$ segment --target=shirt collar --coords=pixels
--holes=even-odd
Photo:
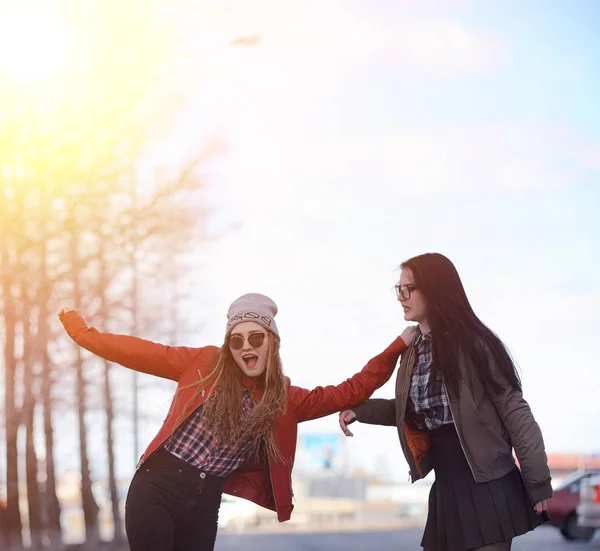
[[[242,386],[247,389],[250,393],[253,399],[257,402],[261,401],[264,391],[263,386],[259,380],[254,379],[247,377],[242,377]]]
[[[418,324],[416,329],[417,335],[415,339],[415,345],[418,345],[421,341],[425,342],[431,340],[431,332],[427,333],[422,333]]]

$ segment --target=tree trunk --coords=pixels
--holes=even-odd
[[[42,278],[39,301],[38,338],[40,349],[40,371],[41,386],[40,395],[42,406],[45,453],[45,480],[42,485],[43,507],[43,518],[50,551],[58,551],[64,548],[62,541],[62,530],[60,522],[61,511],[56,489],[56,477],[54,457],[54,434],[52,413],[53,409],[52,392],[53,381],[52,376],[52,365],[49,353],[50,336],[49,329],[49,307],[52,290],[52,281],[48,275],[47,253],[47,241],[43,239],[40,243],[40,273]]]
[[[52,403],[51,392],[52,386],[51,363],[48,352],[47,326],[48,314],[40,317],[43,334],[40,339],[42,343],[46,343],[42,351],[41,366],[41,397],[42,401],[45,447],[45,468],[46,478],[43,487],[44,511],[47,537],[52,551],[62,549],[62,534],[60,520],[60,505],[56,491],[56,478],[54,456],[54,434],[52,418]],[[41,307],[46,308],[46,302]]]
[[[118,488],[116,478],[114,440],[114,420],[115,416],[112,384],[110,376],[111,368],[110,362],[104,361],[104,395],[106,414],[106,439],[110,496],[112,516],[114,529],[113,542],[118,545],[124,541],[124,536],[120,509]],[[98,295],[101,299],[99,313],[102,320],[102,330],[106,330],[105,321],[108,317],[107,296],[109,281],[107,274],[107,261],[105,255],[104,235],[99,231],[100,240],[99,249],[100,264],[98,278]]]
[[[98,546],[100,539],[98,519],[99,508],[93,494],[89,463],[87,443],[87,429],[85,421],[85,415],[87,410],[86,401],[86,383],[83,371],[84,366],[80,347],[76,346],[76,393],[78,420],[79,443],[81,474],[81,495],[86,537],[86,548],[94,549]],[[70,256],[73,279],[73,293],[75,308],[79,309],[81,305],[81,295],[79,281],[79,262],[77,236],[76,228],[72,226],[70,236]],[[73,218],[70,222],[74,222]]]
[[[28,507],[29,529],[32,549],[41,549],[43,545],[43,529],[41,511],[41,497],[38,479],[38,472],[39,466],[34,439],[35,405],[36,400],[34,387],[36,386],[34,371],[35,356],[34,351],[38,335],[34,336],[31,330],[31,317],[32,313],[31,304],[27,292],[27,284],[23,281],[21,295],[23,302],[23,370],[24,374],[23,385],[24,389],[23,410],[26,433],[25,459]]]
[[[24,411],[25,416],[26,436],[26,474],[30,536],[31,540],[31,545],[33,549],[41,549],[43,545],[43,527],[41,511],[41,494],[38,481],[38,469],[39,465],[37,456],[34,445],[34,419],[35,405],[32,399]]]
[[[93,494],[87,446],[87,429],[85,421],[86,406],[85,395],[85,380],[83,374],[83,363],[79,349],[77,351],[77,398],[79,441],[81,468],[81,494],[86,536],[86,547],[90,549],[95,549],[100,539],[99,533],[98,516],[99,508],[96,502]]]
[[[117,543],[124,541],[124,537],[120,509],[118,489],[116,479],[114,444],[114,409],[112,388],[110,378],[110,363],[105,361],[104,368],[104,373],[105,379],[104,384],[106,411],[107,421],[106,434],[108,458],[109,480],[110,495],[114,528],[114,535],[113,540]]]
[[[60,505],[56,491],[56,478],[54,456],[54,435],[52,417],[53,404],[52,399],[52,365],[49,354],[49,304],[52,288],[52,282],[48,276],[47,255],[47,241],[42,241],[40,247],[40,272],[43,279],[40,290],[38,330],[39,343],[41,350],[40,356],[41,372],[41,398],[43,418],[45,453],[45,481],[42,486],[43,506],[43,518],[46,529],[46,534],[49,545],[50,551],[58,551],[63,548],[62,539],[62,531],[60,521]]]
[[[0,271],[3,295],[3,309],[5,340],[4,354],[5,374],[5,389],[4,404],[6,435],[6,484],[7,502],[4,514],[6,549],[10,551],[22,547],[22,525],[19,504],[19,486],[18,463],[17,437],[20,421],[15,402],[15,379],[17,368],[17,360],[15,356],[15,342],[17,318],[10,275],[11,271],[11,263],[8,254],[8,246],[4,232],[0,232]]]
[[[43,488],[44,508],[46,519],[46,533],[52,551],[63,549],[60,519],[61,510],[56,490],[56,478],[54,456],[54,435],[52,419],[52,409],[51,390],[52,386],[51,371],[51,363],[46,346],[42,354],[42,397],[45,444],[45,464],[46,480]]]

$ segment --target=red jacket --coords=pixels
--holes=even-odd
[[[360,404],[388,380],[393,372],[399,356],[407,346],[399,336],[387,349],[369,361],[361,371],[337,386],[318,387],[310,390],[291,385],[286,377],[288,392],[286,412],[275,419],[275,442],[283,457],[283,461],[272,461],[261,463],[251,460],[225,478],[223,489],[225,493],[247,499],[259,505],[277,512],[279,522],[289,520],[293,509],[291,475],[296,449],[298,423],[322,417]],[[81,315],[77,312],[72,311],[59,316],[67,332],[76,343],[104,359],[118,363],[130,369],[176,381],[177,388],[167,416],[157,434],[141,457],[138,467],[167,440],[177,427],[176,422],[185,405],[192,397],[197,387],[184,388],[206,378],[212,371],[216,363],[218,348],[214,346],[198,348],[166,346],[134,337],[99,332],[94,328],[89,328]],[[194,411],[208,396],[211,385],[207,385],[188,412]],[[260,390],[254,396],[255,400],[260,400]]]

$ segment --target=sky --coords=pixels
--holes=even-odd
[[[225,149],[204,171],[212,208],[211,229],[221,237],[196,247],[193,291],[180,314],[203,328],[179,344],[199,346],[222,343],[228,304],[244,292],[261,292],[276,300],[285,372],[294,384],[308,388],[342,382],[393,341],[406,325],[393,292],[401,262],[423,252],[441,252],[456,264],[476,314],[502,338],[519,364],[525,395],[542,430],[548,452],[600,453],[600,372],[594,344],[600,331],[600,93],[600,39],[597,34],[600,6],[595,0],[506,2],[479,1],[293,0],[223,3],[229,7],[198,31],[200,39],[214,45],[236,36],[260,35],[260,44],[244,48],[214,47],[203,68],[206,81],[200,93],[190,98],[175,130],[154,152],[168,162],[210,135],[219,135]],[[386,462],[394,477],[405,481],[405,465],[394,428],[353,425],[355,436],[345,443],[350,467],[373,470]],[[157,412],[157,421],[145,423],[142,444],[149,442],[167,410],[171,387],[143,404]],[[338,432],[337,415],[301,426],[301,433]],[[393,379],[373,396],[393,397]]]

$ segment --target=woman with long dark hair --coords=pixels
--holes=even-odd
[[[361,403],[390,378],[399,355],[414,338],[415,328],[408,328],[383,352],[369,361],[363,369],[339,385],[306,389],[291,385],[282,368],[279,333],[275,319],[277,307],[271,299],[261,294],[251,293],[238,298],[229,307],[224,344],[220,347],[171,347],[129,336],[102,333],[89,327],[78,311],[64,310],[58,315],[68,334],[78,345],[103,358],[134,370],[177,381],[177,388],[165,421],[141,458],[130,486],[126,503],[126,531],[131,551],[213,551],[222,492],[247,499],[276,512],[280,522],[289,520],[293,509],[291,475],[295,455],[298,423],[328,415]],[[311,334],[307,327],[305,344],[309,347]],[[314,362],[312,355],[305,360]]]
[[[418,323],[417,338],[402,354],[396,384],[396,398],[389,400],[371,399],[356,407],[340,412],[340,425],[346,436],[353,436],[347,425],[354,421],[371,424],[396,426],[403,451],[410,468],[412,482],[425,477],[433,468],[435,480],[430,493],[428,517],[421,545],[428,551],[505,551],[510,549],[513,538],[533,529],[547,518],[548,501],[553,494],[542,434],[522,393],[521,383],[513,362],[501,340],[476,316],[469,302],[457,271],[451,261],[441,254],[429,253],[412,258],[403,263],[400,280],[396,287],[397,297],[404,311],[404,319]],[[515,464],[513,448],[519,461],[520,470]]]

